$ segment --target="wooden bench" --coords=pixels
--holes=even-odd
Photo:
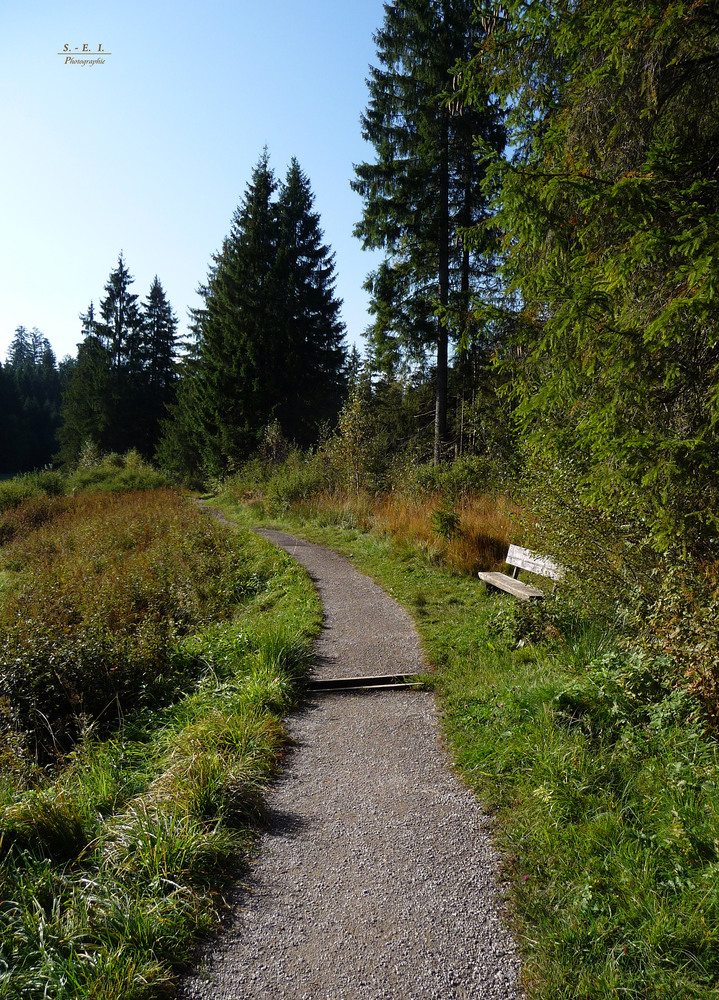
[[[517,577],[521,569],[556,580],[562,579],[562,568],[553,563],[548,557],[540,556],[527,549],[514,545],[510,545],[505,561],[507,565],[514,568],[511,576],[501,572],[479,572],[478,577],[490,588],[501,589],[522,600],[542,599],[545,595],[543,591],[536,587],[519,581]]]

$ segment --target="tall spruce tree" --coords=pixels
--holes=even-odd
[[[142,338],[141,343],[142,369],[137,378],[138,400],[135,446],[148,457],[152,455],[159,441],[161,421],[167,416],[167,408],[173,402],[177,378],[176,365],[178,333],[178,321],[157,275],[141,308]]]
[[[91,300],[86,313],[80,315],[83,339],[78,348],[78,354],[63,395],[62,412],[62,423],[59,433],[60,450],[59,457],[64,464],[71,465],[76,461],[85,445],[91,443],[104,450],[110,450],[108,427],[114,416],[112,404],[112,361],[110,350],[98,336],[94,305]]]
[[[110,357],[110,394],[107,402],[111,413],[105,432],[107,449],[123,452],[137,445],[137,438],[143,423],[139,413],[143,404],[144,368],[147,360],[143,342],[143,327],[138,295],[130,290],[134,281],[120,252],[117,266],[110,274],[99,307],[101,320],[95,328]]]
[[[345,357],[344,328],[339,316],[341,305],[334,292],[334,256],[324,243],[319,216],[313,209],[314,197],[307,177],[293,157],[280,190],[276,208],[279,227],[277,265],[277,287],[280,295],[278,339],[283,345],[281,370],[286,380],[276,410],[276,416],[287,435],[304,447],[316,441],[319,426],[334,420],[341,406],[345,386],[344,367]]]
[[[324,244],[308,180],[294,160],[290,166],[285,183],[276,197],[278,187],[266,149],[259,159],[220,252],[214,256],[207,282],[199,290],[205,302],[195,314],[197,334],[196,359],[185,368],[192,385],[182,385],[173,418],[184,426],[166,424],[161,452],[178,464],[178,449],[186,448],[188,474],[199,453],[205,471],[215,475],[225,473],[257,448],[264,427],[278,419],[285,433],[304,445],[315,439],[320,422],[333,418],[339,410],[345,355],[342,326],[338,317],[340,303],[334,298],[334,259]]]
[[[487,280],[488,264],[476,242],[473,248],[461,233],[486,213],[486,199],[482,191],[483,168],[473,151],[476,137],[495,149],[504,146],[504,133],[498,108],[487,99],[470,109],[463,106],[453,88],[452,67],[471,56],[478,36],[472,22],[474,0],[403,0],[385,6],[384,24],[375,36],[379,66],[370,68],[368,108],[362,119],[363,135],[376,149],[377,161],[356,165],[353,187],[364,199],[363,218],[354,231],[366,248],[382,248],[388,256],[367,281],[375,320],[368,334],[376,360],[389,369],[401,354],[422,362],[430,348],[436,350],[435,423],[434,461],[440,461],[447,425],[448,340],[466,337],[471,298]]]
[[[195,418],[205,467],[211,474],[220,474],[249,453],[256,443],[260,429],[269,420],[281,394],[281,352],[277,336],[278,297],[276,283],[276,268],[278,227],[272,199],[276,183],[266,149],[255,167],[242,200],[233,216],[231,230],[213,261],[206,285],[200,289],[205,301],[200,320]]]

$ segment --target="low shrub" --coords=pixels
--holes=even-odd
[[[0,514],[12,510],[29,499],[47,496],[61,496],[67,491],[66,480],[61,472],[54,470],[44,470],[37,472],[23,474],[0,482]]]
[[[63,500],[55,496],[45,495],[41,495],[20,501],[16,506],[9,507],[0,513],[0,546],[4,545],[18,537],[26,536],[34,531],[42,525],[51,521],[66,509],[66,505]]]
[[[705,714],[714,727],[719,727],[719,563],[698,564],[684,561],[672,564],[665,562],[656,572],[657,596],[650,602],[638,602],[629,615],[633,633],[632,643],[637,646],[651,659],[668,664],[672,676],[703,703]]]
[[[36,528],[17,535],[2,551],[4,565],[18,573],[17,583],[5,594],[0,610],[0,691],[9,706],[4,718],[24,733],[41,755],[66,750],[90,722],[109,726],[135,705],[170,701],[198,669],[197,663],[177,650],[180,638],[204,622],[231,617],[241,600],[255,591],[259,581],[244,572],[242,557],[227,532],[176,494],[166,490],[123,495],[103,494],[65,499],[51,520],[44,519],[47,511],[32,500],[28,521],[40,520]]]

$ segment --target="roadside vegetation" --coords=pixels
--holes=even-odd
[[[216,502],[238,522],[274,524],[339,550],[412,612],[425,644],[443,714],[446,740],[462,775],[491,813],[508,883],[508,906],[524,957],[525,985],[533,1000],[627,996],[641,998],[706,998],[719,996],[719,748],[717,744],[715,682],[717,666],[716,575],[710,564],[662,576],[659,557],[638,548],[626,573],[611,555],[607,525],[576,512],[574,542],[566,547],[567,577],[553,594],[544,578],[531,581],[549,590],[543,603],[526,605],[504,594],[490,595],[475,577],[477,568],[500,568],[508,540],[528,544],[550,537],[551,498],[537,496],[534,509],[520,503],[521,488],[480,488],[488,473],[482,462],[467,460],[443,467],[417,466],[410,476],[405,469],[384,491],[362,492],[331,485],[326,456],[292,455],[280,464],[251,462],[225,483]],[[603,572],[596,572],[597,550],[604,554]],[[537,509],[544,503],[546,516],[537,529]],[[568,533],[557,523],[553,543]]]
[[[285,736],[282,718],[299,700],[311,639],[320,622],[318,601],[305,574],[287,558],[250,533],[232,531],[168,488],[132,491],[109,492],[96,490],[104,466],[106,483],[128,472],[127,461],[106,460],[95,467],[90,493],[72,493],[79,481],[40,475],[2,484],[0,638],[0,998],[151,998],[174,995],[177,973],[190,961],[197,938],[217,925],[224,913],[223,885],[254,849],[256,831],[265,814],[263,794],[282,757]],[[129,470],[151,479],[152,469]],[[32,488],[31,498],[15,502]]]

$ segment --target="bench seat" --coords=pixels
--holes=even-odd
[[[545,598],[544,591],[534,586],[525,583],[517,579],[520,569],[526,570],[538,575],[543,576],[556,580],[560,579],[563,573],[562,568],[551,561],[548,557],[539,555],[519,546],[510,545],[505,561],[507,565],[513,567],[513,572],[511,576],[500,572],[479,572],[478,576],[488,587],[503,590],[522,600],[528,601]]]
[[[542,599],[545,593],[540,589],[500,572],[479,572],[478,577],[488,586],[503,590],[522,600]]]

